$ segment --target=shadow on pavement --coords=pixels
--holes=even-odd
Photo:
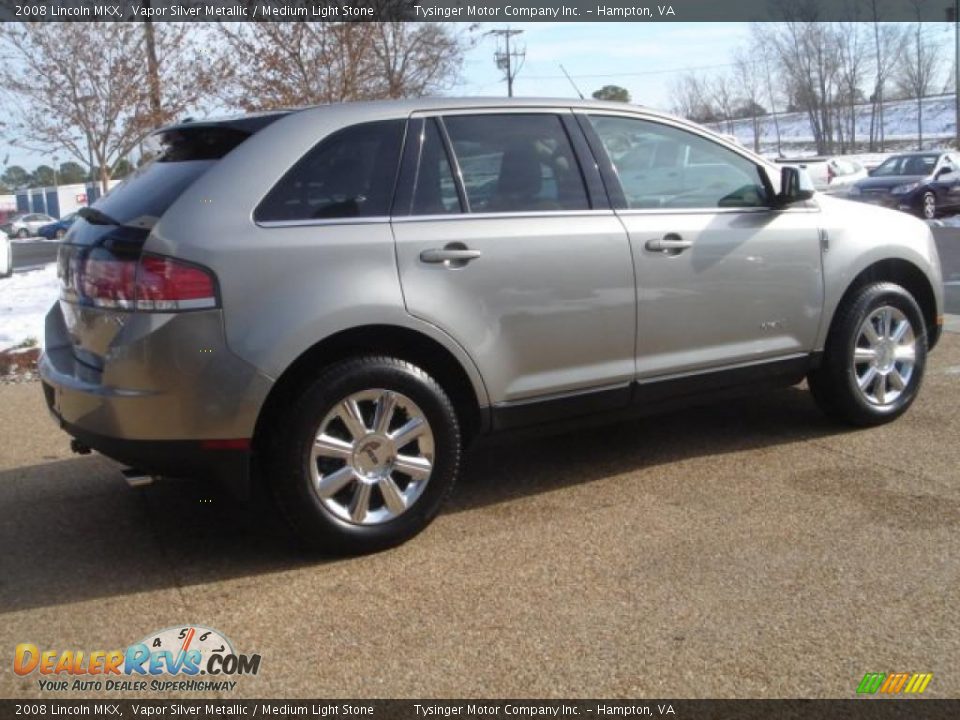
[[[212,484],[166,480],[144,488],[130,489],[122,482],[116,465],[98,455],[0,472],[0,612],[56,605],[107,596],[118,596],[275,572],[321,562],[347,562],[351,560],[322,560],[301,550],[274,515],[252,504],[242,505]],[[610,425],[595,426],[553,435],[526,435],[488,441],[468,455],[461,482],[445,512],[457,513],[680,460],[775,446],[842,432],[819,413],[804,389],[791,388],[756,397]]]

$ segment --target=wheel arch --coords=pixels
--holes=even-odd
[[[828,335],[834,331],[838,312],[856,292],[867,285],[877,282],[891,282],[901,286],[913,296],[920,308],[923,316],[929,349],[933,348],[939,340],[940,326],[937,321],[938,317],[936,295],[927,277],[920,268],[910,261],[899,258],[887,258],[875,262],[864,269],[851,281],[835,308],[831,320]]]
[[[267,436],[266,428],[272,426],[272,421],[298,390],[323,367],[358,354],[372,354],[387,355],[409,362],[421,368],[433,377],[450,396],[460,422],[463,436],[467,442],[485,430],[488,423],[485,410],[485,404],[469,374],[455,355],[440,342],[419,331],[395,325],[366,325],[337,332],[312,345],[297,357],[283,372],[270,390],[258,416],[254,432],[254,445],[262,443]]]

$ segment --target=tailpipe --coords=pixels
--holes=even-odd
[[[129,487],[133,488],[144,487],[153,484],[158,477],[152,475],[146,474],[139,470],[134,468],[127,468],[120,471]]]

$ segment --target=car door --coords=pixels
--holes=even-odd
[[[822,305],[823,287],[816,205],[776,211],[770,207],[770,188],[754,159],[682,125],[634,116],[596,113],[581,118],[610,186],[617,188],[615,206],[630,236],[637,279],[637,370],[640,381],[754,364],[801,358],[814,349]],[[649,182],[635,188],[618,169],[624,146],[670,140],[686,148],[678,157],[678,166],[667,171],[683,176],[681,192],[648,192]],[[672,176],[662,187],[673,187]]]
[[[569,409],[593,396],[614,405],[626,404],[634,375],[635,289],[630,247],[624,228],[606,202],[595,164],[581,167],[579,158],[590,154],[570,111],[536,109],[452,112],[413,117],[392,221],[405,303],[409,312],[441,328],[463,346],[477,364],[496,410],[533,408],[532,400],[570,398]]]

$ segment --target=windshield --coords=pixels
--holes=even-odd
[[[896,156],[889,158],[876,168],[872,174],[874,177],[895,176],[924,176],[932,173],[939,156],[935,154],[927,155],[908,155]]]

